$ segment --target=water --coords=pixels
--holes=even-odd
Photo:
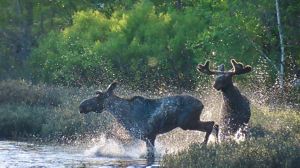
[[[67,145],[40,145],[23,142],[9,141],[0,141],[0,167],[6,168],[7,167],[11,168],[20,167],[24,168],[31,167],[53,167],[57,168],[64,167],[143,167],[146,163],[145,159],[134,157],[111,157],[99,156],[99,153],[97,154],[93,153],[93,149],[94,147],[90,148],[83,145],[79,146]]]

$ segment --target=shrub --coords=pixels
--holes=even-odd
[[[56,106],[60,104],[61,103],[60,96],[58,92],[58,91],[51,87],[47,87],[42,85],[33,85],[30,83],[23,80],[8,80],[4,81],[0,81],[0,104],[8,103],[11,104],[17,104],[38,105],[49,105]]]
[[[50,109],[49,109],[45,107],[37,106],[19,105],[1,104],[0,107],[0,137],[3,138],[12,138],[17,139],[22,137],[26,137],[38,135],[40,132],[42,128],[42,124],[46,122],[46,114],[50,112]]]

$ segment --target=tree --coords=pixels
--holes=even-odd
[[[102,79],[107,79],[110,75],[109,70],[110,68],[101,53],[102,49],[101,42],[107,39],[110,26],[110,23],[105,16],[96,11],[89,11],[85,12],[77,12],[73,18],[73,25],[64,29],[65,30],[59,32],[55,31],[51,32],[48,36],[43,39],[39,45],[39,47],[34,50],[30,63],[33,75],[37,81],[38,78],[50,83],[59,83],[67,85],[73,85],[80,86],[84,84],[91,84]]]

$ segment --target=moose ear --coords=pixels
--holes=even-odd
[[[111,83],[108,87],[106,92],[110,95],[112,94],[114,89],[115,89],[117,85],[117,81],[115,81]]]
[[[244,73],[247,73],[252,71],[252,67],[248,65],[244,67]]]

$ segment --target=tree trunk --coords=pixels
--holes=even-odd
[[[33,17],[33,3],[32,1],[28,1],[24,2],[21,4],[21,1],[17,0],[16,3],[16,10],[18,21],[19,22],[18,25],[20,30],[19,37],[18,41],[19,45],[17,45],[16,53],[18,60],[22,66],[30,54],[31,50],[32,41],[33,41],[32,37],[32,33]]]
[[[283,35],[281,22],[280,17],[279,5],[278,1],[280,0],[275,0],[276,2],[276,8],[277,20],[277,24],[279,36],[280,44],[281,56],[280,61],[280,65],[279,82],[280,88],[283,89],[284,81],[284,70],[285,54],[283,40]]]
[[[182,4],[181,0],[177,0],[176,3],[176,8],[179,10],[183,9],[182,8]]]

